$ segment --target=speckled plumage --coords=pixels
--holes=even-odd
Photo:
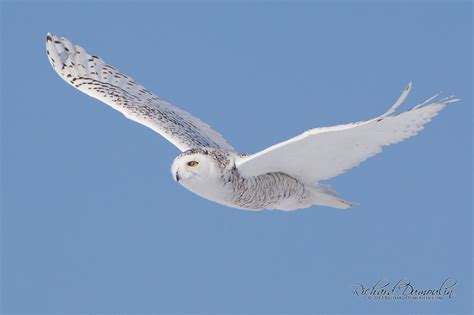
[[[281,204],[286,201],[303,206],[312,204],[311,195],[311,190],[306,187],[296,179],[286,174],[280,172],[272,173],[249,177],[242,177],[236,168],[233,168],[233,171],[228,178],[232,189],[231,197],[229,201],[233,204],[241,208],[248,209],[273,209],[292,210],[281,208]]]
[[[49,61],[56,72],[70,85],[116,109],[127,117],[152,129],[167,139],[183,152],[174,160],[171,170],[173,177],[186,188],[202,197],[230,207],[252,210],[267,209],[293,210],[314,205],[321,205],[339,208],[348,208],[351,204],[338,197],[328,186],[319,184],[319,182],[341,174],[381,151],[383,146],[393,144],[415,135],[447,104],[457,100],[452,98],[434,101],[434,97],[408,111],[394,115],[395,110],[403,103],[411,88],[410,83],[395,104],[384,114],[373,119],[344,125],[311,129],[300,135],[254,154],[237,153],[219,134],[197,118],[161,99],[98,57],[89,54],[82,48],[73,44],[65,38],[60,38],[48,33],[46,40],[46,48]]]
[[[100,57],[89,55],[82,47],[73,45],[67,38],[59,38],[49,33],[46,38],[47,54],[51,64],[58,74],[67,82],[76,88],[121,112],[128,118],[138,122],[156,131],[178,147],[182,151],[197,147],[224,148],[228,150],[232,150],[231,146],[216,132],[207,125],[192,115],[162,100],[139,84],[135,83],[130,77],[121,73],[113,67],[107,64]]]

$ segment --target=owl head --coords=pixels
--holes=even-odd
[[[172,175],[176,181],[190,189],[205,184],[209,184],[218,180],[220,180],[223,173],[231,163],[231,158],[229,154],[215,149],[192,149],[184,152],[175,158],[171,169]]]

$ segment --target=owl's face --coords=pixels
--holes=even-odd
[[[208,178],[218,171],[216,168],[217,166],[215,161],[208,155],[201,153],[195,153],[193,154],[181,155],[177,157],[173,163],[171,171],[174,179],[182,184],[189,182],[194,182]]]
[[[214,158],[206,153],[200,152],[192,153],[186,152],[176,157],[171,168],[171,172],[175,180],[190,190],[194,191],[199,190],[201,185],[208,185],[220,179],[222,171]]]
[[[173,163],[171,170],[173,178],[183,186],[189,190],[201,196],[211,200],[216,198],[223,193],[224,186],[222,180],[222,175],[232,162],[227,155],[223,155],[216,151],[197,149],[192,149],[177,156]]]

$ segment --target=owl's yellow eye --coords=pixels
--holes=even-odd
[[[191,167],[195,167],[198,166],[199,162],[195,161],[191,161],[186,164]]]

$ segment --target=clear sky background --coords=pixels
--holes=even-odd
[[[5,313],[185,313],[275,313],[472,313],[472,5],[470,1],[376,2],[192,2],[9,2],[2,2],[2,203],[1,310]],[[309,129],[371,118],[383,113],[396,100],[407,82],[413,81],[414,89],[402,109],[407,109],[439,91],[463,99],[445,109],[420,135],[388,149],[350,172],[330,181],[342,197],[361,204],[348,211],[318,207],[287,213],[275,211],[249,212],[224,207],[193,195],[173,181],[169,168],[179,150],[154,132],[127,119],[105,105],[71,88],[54,73],[46,57],[44,42],[46,31],[68,38],[140,82],[156,94],[208,122],[241,152],[254,152]],[[419,289],[437,288],[446,277],[456,277],[455,298],[436,302],[390,301],[375,302],[353,295],[355,281],[371,287],[378,279],[409,279]]]

